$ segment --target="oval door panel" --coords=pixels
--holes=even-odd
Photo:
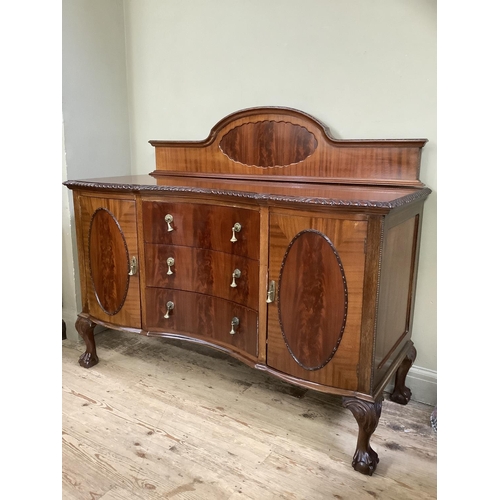
[[[127,294],[129,282],[129,261],[127,245],[122,231],[118,222],[112,214],[106,208],[100,208],[94,212],[90,223],[89,236],[89,254],[90,274],[97,301],[102,309],[109,315],[117,314],[124,304]]]
[[[278,311],[282,334],[288,349],[295,361],[306,370],[317,370],[325,366],[333,357],[340,343],[345,325],[347,313],[347,287],[342,263],[332,242],[323,234],[315,230],[305,230],[295,236],[288,247],[284,257],[279,278]]]

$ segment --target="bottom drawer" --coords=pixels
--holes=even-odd
[[[170,289],[146,288],[146,317],[147,329],[151,331],[192,335],[205,340],[232,346],[253,356],[257,356],[257,312],[227,300],[207,295]],[[170,301],[173,305],[166,319],[167,305]],[[233,318],[237,318],[237,324],[233,324]],[[234,330],[234,334],[229,333]]]

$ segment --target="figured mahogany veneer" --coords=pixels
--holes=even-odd
[[[294,360],[304,369],[314,371],[324,368],[332,358],[340,343],[345,326],[347,316],[348,294],[345,276],[341,261],[333,244],[323,233],[310,229],[300,232],[293,238],[286,251],[282,263],[278,285],[278,311],[281,330],[288,349]]]
[[[119,224],[111,212],[105,208],[100,208],[93,213],[90,223],[89,238],[89,259],[90,275],[96,298],[104,312],[112,316],[118,313],[123,306],[128,292],[129,275],[119,270],[129,270],[129,260],[127,244]]]
[[[259,122],[247,123],[233,128],[222,137],[219,148],[230,160],[250,166],[265,167],[263,168],[286,166],[303,161],[314,153],[318,145],[315,136],[304,127],[288,122],[267,120]]]
[[[189,142],[150,141],[156,151],[156,169],[151,175],[65,182],[73,190],[83,308],[75,324],[87,347],[78,362],[87,369],[99,362],[93,332],[97,323],[114,329],[199,342],[227,352],[243,362],[293,384],[343,397],[343,402],[359,423],[359,436],[352,464],[358,472],[371,475],[380,459],[369,443],[379,421],[384,387],[395,377],[393,400],[405,405],[412,396],[404,381],[417,353],[411,339],[423,205],[430,192],[418,178],[423,139],[406,140],[350,141],[334,139],[326,127],[307,114],[286,108],[253,108],[235,113],[219,121],[205,141]]]
[[[146,293],[146,322],[151,332],[168,332],[188,335],[228,347],[232,346],[241,354],[250,356],[246,357],[254,360],[257,353],[257,313],[238,304],[207,295],[168,289],[147,288]],[[167,319],[165,318],[166,310],[165,306],[168,301],[172,301],[174,306]],[[229,334],[232,328],[231,322],[234,317],[238,317],[240,324],[234,326],[235,334]]]
[[[215,125],[206,140],[197,142],[149,141],[156,149],[156,170],[151,174],[158,176],[172,173],[205,177],[216,176],[247,178],[272,178],[282,180],[297,180],[329,183],[405,185],[423,186],[418,178],[420,164],[421,150],[427,139],[366,141],[356,140],[341,140],[333,138],[328,128],[315,118],[302,112],[288,108],[269,107],[242,110],[226,117]]]
[[[144,241],[148,243],[159,243],[190,246],[190,247],[211,249],[227,253],[235,253],[242,256],[255,259],[259,259],[259,212],[255,210],[242,209],[237,207],[208,206],[202,203],[179,203],[145,202],[143,206],[144,222]],[[241,225],[241,231],[235,235],[238,241],[237,245],[231,244],[232,228],[237,222]],[[165,216],[169,214],[173,216],[172,231],[164,231],[167,227]]]
[[[145,244],[146,286],[168,288],[191,291],[215,296],[239,303],[255,310],[258,310],[259,282],[259,265],[258,261],[234,255],[229,256],[221,252],[184,246]],[[240,278],[233,279],[236,286],[231,287],[233,280],[232,276],[235,269],[241,272]],[[167,261],[170,257],[174,259],[174,264],[170,268],[171,275],[168,274],[169,267]]]
[[[137,275],[128,275],[132,257],[138,257],[138,248],[136,202],[133,198],[118,196],[106,198],[89,196],[85,193],[75,193],[75,215],[79,228],[77,235],[79,255],[85,255],[79,261],[83,308],[95,319],[109,323],[125,325],[132,328],[141,328],[141,323],[139,279]]]

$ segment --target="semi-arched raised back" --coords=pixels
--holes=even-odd
[[[326,126],[308,114],[291,108],[275,107],[259,107],[242,110],[227,116],[215,125],[206,139],[201,141],[148,141],[155,147],[156,169],[150,174],[155,177],[172,175],[179,176],[216,177],[304,182],[337,183],[410,186],[422,186],[419,177],[421,150],[427,139],[340,140],[333,137]]]

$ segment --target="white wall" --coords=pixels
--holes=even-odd
[[[63,179],[77,179],[130,174],[130,147],[123,9],[122,0],[62,0],[62,77],[63,141]],[[66,322],[68,338],[78,339],[74,324],[77,312],[81,309],[81,302],[79,282],[79,276],[76,255],[76,243],[73,219],[72,193],[63,187],[63,318]]]
[[[340,138],[429,138],[422,157],[421,180],[434,191],[425,206],[413,337],[418,353],[411,383],[415,398],[434,404],[436,399],[437,366],[436,351],[437,324],[436,305],[436,166],[436,2],[429,0],[386,0],[375,2],[368,0],[218,0],[210,2],[199,0],[182,1],[178,0],[124,0],[125,14],[131,137],[132,173],[146,174],[154,169],[154,149],[147,143],[151,139],[193,140],[205,138],[214,124],[229,113],[243,108],[260,105],[287,106],[302,110],[320,119]]]
[[[62,318],[66,325],[66,334],[68,338],[74,339],[79,338],[74,325],[81,303],[81,296],[75,275],[75,269],[77,265],[77,259],[73,245],[73,241],[70,202],[70,195],[66,187],[62,186],[62,288]],[[67,180],[67,168],[65,146],[64,128],[63,126],[62,137],[62,181]]]
[[[422,159],[421,180],[435,191],[426,202],[423,229],[413,337],[418,352],[412,389],[416,399],[435,404],[437,375],[436,346],[436,41],[436,1],[432,0],[273,0],[140,0],[125,0],[121,1],[63,0],[63,50],[63,63],[73,69],[71,77],[64,71],[63,83],[75,87],[63,93],[66,109],[64,116],[69,177],[87,177],[119,174],[117,164],[125,165],[126,134],[120,126],[130,125],[131,173],[144,174],[154,170],[154,150],[147,142],[152,139],[193,140],[205,138],[214,124],[228,114],[243,108],[262,105],[294,107],[308,113],[323,121],[337,138],[429,138]],[[105,111],[117,95],[122,115],[115,112],[111,119]],[[121,22],[125,23],[126,79],[124,64],[113,59],[123,60]],[[75,120],[83,121],[72,135],[68,128]],[[64,29],[64,18],[70,16],[74,23]],[[122,106],[125,98],[128,103],[128,118]],[[110,140],[114,148],[107,149]]]

